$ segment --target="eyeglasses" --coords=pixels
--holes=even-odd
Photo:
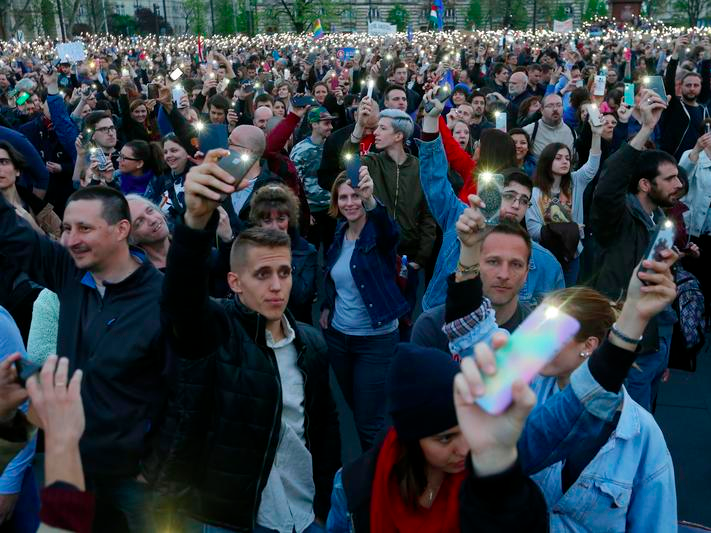
[[[116,128],[113,124],[112,126],[108,126],[99,128],[96,128],[95,131],[98,132],[105,134],[111,133],[115,133],[116,132]]]
[[[513,205],[518,202],[521,207],[528,207],[530,200],[527,196],[523,195],[518,195],[512,192],[503,192],[501,196],[505,200]]]
[[[139,161],[141,161],[141,159],[137,159],[135,158],[129,157],[121,153],[119,153],[118,158],[120,160]]]
[[[547,104],[544,106],[543,107],[547,109],[561,109],[563,108],[563,104],[561,103],[557,103],[559,104]]]

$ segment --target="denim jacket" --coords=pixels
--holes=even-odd
[[[442,230],[443,240],[436,263],[434,273],[423,298],[422,306],[425,311],[445,302],[447,287],[447,278],[456,268],[460,250],[455,225],[457,220],[466,207],[456,196],[447,178],[448,165],[441,137],[429,142],[419,141],[420,180],[430,211]],[[540,300],[545,293],[565,286],[561,266],[552,254],[537,243],[533,242],[532,254],[530,259],[528,276],[519,296],[520,301],[531,305]]]
[[[620,419],[612,435],[580,475],[575,483],[563,494],[561,485],[563,462],[557,463],[532,476],[545,496],[549,510],[551,532],[623,531],[632,532],[675,532],[677,527],[677,508],[673,465],[662,432],[650,413],[639,406],[624,390],[624,398]],[[558,394],[555,378],[538,378],[533,381],[539,403],[547,402]]]
[[[691,150],[684,152],[678,165],[687,172],[689,183],[689,193],[683,198],[683,202],[689,207],[688,211],[684,213],[684,218],[689,234],[697,237],[703,234],[704,227],[708,211],[711,204],[711,160],[704,150],[699,154],[697,163],[693,163],[689,157]]]
[[[398,228],[389,216],[383,204],[378,203],[374,209],[366,212],[367,221],[356,242],[350,264],[352,276],[371,319],[372,328],[378,328],[402,316],[409,311],[409,306],[396,284],[396,252],[399,235]],[[321,309],[330,309],[329,324],[334,315],[336,289],[330,273],[340,255],[348,223],[341,219],[336,229],[333,243],[327,254],[325,272],[325,287],[326,297]]]

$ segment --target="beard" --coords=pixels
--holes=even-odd
[[[667,197],[660,193],[660,191],[653,185],[651,190],[649,191],[648,195],[654,204],[661,208],[668,208],[673,206],[675,198],[671,197]]]

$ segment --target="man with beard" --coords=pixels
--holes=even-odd
[[[702,129],[703,120],[709,117],[709,111],[705,104],[708,100],[711,93],[709,86],[711,79],[711,62],[706,60],[701,63],[701,74],[694,72],[689,72],[682,77],[681,86],[681,96],[676,96],[675,85],[677,68],[679,61],[679,53],[689,45],[688,37],[682,35],[676,42],[674,50],[666,70],[665,83],[666,93],[671,96],[667,110],[663,114],[660,122],[661,136],[660,148],[673,155],[678,161],[685,150],[693,149]]]
[[[528,77],[524,72],[516,71],[510,77],[508,83],[508,99],[499,94],[494,92],[500,102],[506,106],[507,120],[507,129],[511,129],[517,126],[519,108],[522,102],[532,94],[528,90]]]
[[[473,141],[479,141],[483,131],[495,127],[494,123],[488,120],[485,115],[486,105],[486,99],[485,95],[479,92],[474,92],[471,99],[472,115],[470,122],[470,133]]]
[[[629,278],[644,254],[656,227],[665,218],[662,208],[671,207],[682,188],[676,160],[666,152],[658,150],[645,151],[644,147],[667,105],[666,101],[652,91],[642,90],[640,103],[641,129],[635,137],[609,158],[598,183],[593,199],[591,214],[591,225],[600,249],[598,275],[594,283],[595,288],[615,301],[624,297]],[[627,382],[627,389],[631,397],[646,409],[651,410],[660,378],[667,365],[673,324],[676,320],[672,311],[671,319],[662,312],[647,328],[641,343],[642,353],[637,362],[639,368],[631,369]]]
[[[569,147],[572,153],[574,150],[575,134],[572,128],[563,121],[563,101],[559,94],[551,94],[544,97],[542,104],[542,118],[535,122],[527,125],[523,129],[529,134],[533,148],[533,154],[537,157],[539,157],[544,148],[552,143],[562,143]]]

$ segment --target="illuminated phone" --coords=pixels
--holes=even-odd
[[[502,198],[502,193],[504,185],[504,177],[500,174],[494,174],[490,172],[481,172],[477,179],[477,194],[484,203],[485,207],[480,209],[488,225],[496,225],[499,221]]]
[[[179,68],[175,68],[171,73],[170,71],[169,78],[174,82],[180,79],[183,75],[183,71],[178,67]]]
[[[604,96],[606,89],[606,75],[596,75],[594,80],[593,95],[596,96]]]
[[[505,112],[497,111],[495,114],[495,128],[505,132],[507,131],[507,113]]]
[[[675,238],[675,226],[671,220],[667,219],[657,225],[657,226],[648,246],[643,256],[643,260],[658,261],[662,260],[661,252],[667,249],[672,249]],[[649,270],[640,265],[638,272],[646,272]],[[644,281],[640,280],[641,282],[646,284]]]
[[[666,90],[664,84],[663,78],[660,76],[648,76],[650,77],[645,77],[644,81],[645,87],[651,90],[659,95],[665,102],[667,101]]]
[[[628,106],[633,107],[634,105],[635,90],[634,83],[625,83],[624,88],[624,95],[623,99],[624,103]]]
[[[96,152],[99,164],[98,167],[100,171],[104,171],[108,169],[110,165],[110,162],[101,148],[97,148],[95,154]]]
[[[234,186],[237,187],[247,172],[254,162],[254,158],[246,153],[241,153],[231,148],[228,155],[220,159],[218,163],[218,166],[229,173],[235,180]]]
[[[434,97],[441,102],[445,102],[449,98],[450,92],[449,86],[446,84],[439,87],[434,94]],[[434,104],[431,100],[425,104],[424,110],[427,114],[430,111],[434,108]]]
[[[598,106],[595,104],[590,104],[588,107],[588,114],[590,118],[591,125],[595,127],[602,126],[603,122],[603,118]]]
[[[16,105],[21,105],[25,104],[30,97],[30,95],[28,92],[22,91],[18,96],[16,100]]]
[[[301,95],[299,96],[295,96],[292,100],[292,106],[299,108],[318,105],[318,103],[313,96],[305,95]]]
[[[554,358],[579,330],[580,326],[579,322],[556,307],[544,304],[536,308],[519,326],[510,337],[507,343],[494,353],[497,371],[493,376],[482,375],[485,388],[485,395],[476,400],[480,407],[492,414],[497,415],[504,411],[512,402],[511,388],[514,381],[519,379],[529,383],[547,363]]]
[[[176,86],[171,89],[172,97],[172,98],[175,104],[179,107],[183,96],[187,94],[185,90],[182,86]]]
[[[198,140],[200,151],[206,154],[211,150],[216,149],[227,149],[228,145],[228,139],[227,124],[207,124],[199,133]]]
[[[361,164],[361,160],[359,152],[354,154],[346,154],[345,158],[346,160],[346,169],[347,177],[350,183],[353,188],[357,188],[359,185],[359,176]]]

